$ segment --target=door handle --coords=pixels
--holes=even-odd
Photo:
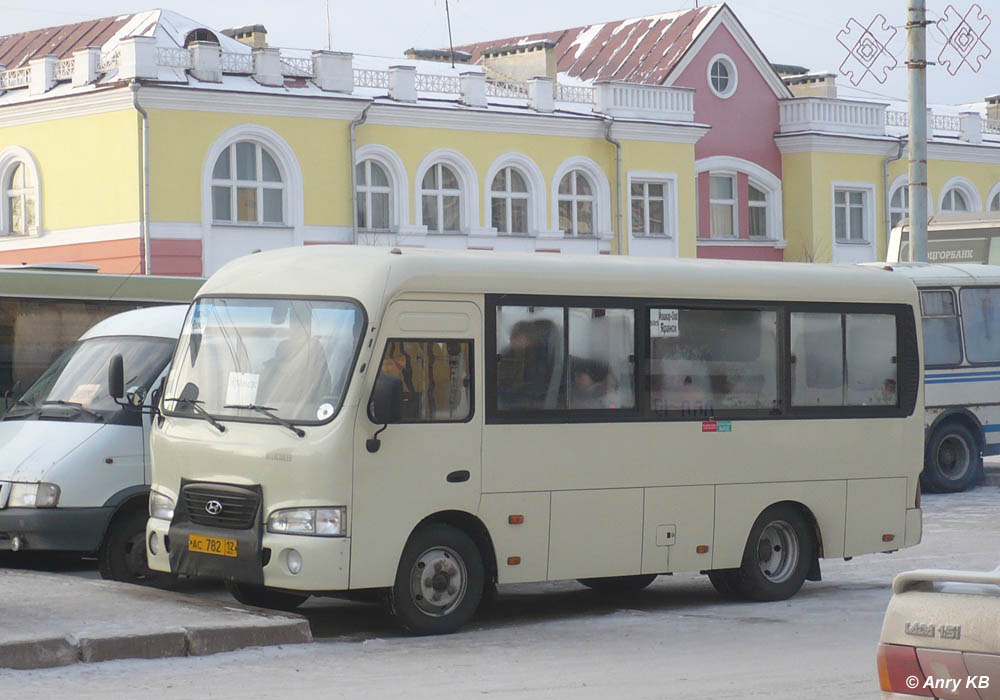
[[[467,470],[457,470],[448,474],[446,478],[447,482],[452,483],[459,483],[468,481],[470,477],[470,472]]]

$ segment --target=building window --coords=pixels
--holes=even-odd
[[[710,60],[708,66],[708,83],[714,94],[723,99],[730,97],[735,92],[737,84],[737,72],[736,67],[732,60],[727,56],[720,54]]]
[[[390,211],[392,191],[389,179],[383,167],[373,160],[366,160],[356,165],[356,179],[357,183],[356,202],[358,217],[358,225],[360,229],[371,231],[389,231],[391,219]]]
[[[865,223],[867,219],[868,196],[866,190],[836,189],[834,193],[834,219],[835,237],[838,242],[864,242],[868,241]]]
[[[589,236],[594,234],[594,198],[593,189],[587,177],[579,170],[575,170],[568,173],[561,179],[558,190],[559,228],[566,233],[575,236]]]
[[[430,232],[459,232],[461,227],[461,193],[459,181],[454,171],[447,165],[438,162],[427,170],[422,180],[421,186],[422,208],[422,223]]]
[[[271,225],[284,223],[284,187],[281,173],[274,159],[268,151],[258,143],[247,141],[239,141],[229,146],[220,153],[214,165],[212,175],[212,217],[214,222],[233,223],[252,225]]]
[[[496,174],[491,185],[491,207],[492,225],[498,232],[508,234],[528,234],[528,218],[529,196],[527,184],[523,176],[516,168],[504,167]]]
[[[1000,211],[1000,191],[998,191],[991,199],[988,206],[988,211]]]
[[[768,219],[768,205],[766,192],[758,188],[752,184],[748,184],[748,201],[749,235],[753,238],[767,238],[769,234],[767,223]]]
[[[7,202],[7,213],[4,233],[11,235],[29,235],[37,228],[37,187],[33,172],[23,161],[15,161],[9,171],[9,176],[3,179]]]
[[[890,198],[890,228],[896,228],[900,221],[909,217],[909,190],[908,185],[904,184],[896,188]]]
[[[667,210],[667,184],[662,182],[632,181],[630,190],[632,231],[634,235],[662,236],[667,234],[666,220]]]
[[[969,211],[969,205],[965,194],[959,188],[952,188],[946,192],[942,200],[941,212],[965,212]]]
[[[710,175],[710,233],[712,237],[734,237],[737,231],[736,216],[736,178],[732,175],[714,175]]]

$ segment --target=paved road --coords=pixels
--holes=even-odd
[[[249,650],[202,658],[110,662],[41,671],[0,672],[5,692],[43,697],[102,698],[132,697],[181,698],[284,698],[316,692],[323,697],[414,698],[436,697],[563,698],[838,698],[878,698],[873,657],[892,577],[901,570],[922,567],[990,569],[1000,563],[1000,488],[983,487],[962,495],[924,497],[925,517],[924,544],[896,554],[856,557],[852,562],[824,561],[822,583],[808,584],[793,600],[767,604],[722,603],[704,577],[691,575],[660,577],[645,593],[630,599],[606,599],[573,583],[522,585],[502,589],[498,603],[465,631],[443,638],[408,638],[397,635],[376,606],[318,599],[303,607],[318,641],[307,646]],[[192,594],[222,596],[219,587],[200,585]],[[78,569],[70,575],[94,575]]]

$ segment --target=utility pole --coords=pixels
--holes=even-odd
[[[445,4],[447,24],[449,40],[449,46],[451,63],[451,67],[455,68],[455,56],[452,37],[452,31],[450,17],[450,9],[448,0],[445,0]]]
[[[909,123],[909,162],[908,175],[909,181],[910,261],[927,262],[928,176],[927,157],[926,28],[925,0],[908,0],[907,22]]]
[[[332,30],[330,14],[329,0],[325,0],[326,27],[327,27],[328,50],[332,50]]]

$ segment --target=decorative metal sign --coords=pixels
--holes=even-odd
[[[947,7],[942,17],[936,22],[936,26],[945,39],[945,44],[937,58],[938,64],[945,66],[949,74],[953,76],[964,66],[968,66],[973,72],[979,72],[985,61],[991,54],[991,48],[983,41],[983,35],[991,24],[991,20],[985,13],[980,5],[973,3],[963,16],[952,4]]]
[[[866,27],[853,18],[848,21],[846,27],[837,33],[837,40],[849,53],[839,68],[840,73],[849,79],[853,85],[858,86],[866,76],[870,75],[880,83],[885,83],[890,71],[898,66],[898,61],[887,48],[897,33],[896,27],[891,26],[884,15],[878,13]]]

